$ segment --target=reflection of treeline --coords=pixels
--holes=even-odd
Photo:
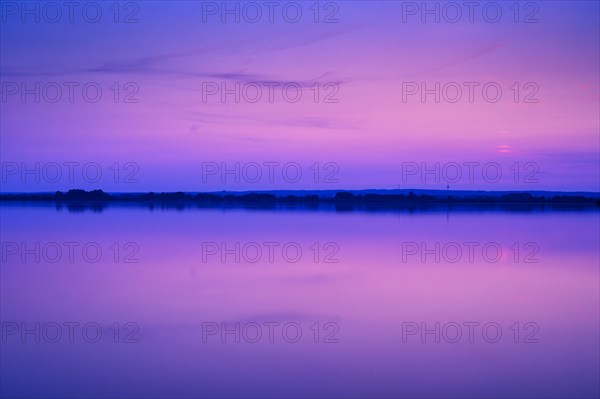
[[[335,196],[323,197],[316,194],[306,195],[290,195],[280,196],[269,193],[242,193],[238,194],[228,193],[219,194],[215,193],[186,193],[182,192],[162,193],[108,194],[101,190],[88,191],[77,189],[64,193],[59,191],[55,193],[41,194],[0,194],[0,200],[11,201],[99,202],[138,202],[161,203],[199,203],[214,204],[218,203],[265,204],[283,203],[290,204],[306,204],[331,203],[344,206],[357,205],[378,206],[387,207],[396,205],[413,204],[451,203],[466,204],[595,204],[600,206],[600,199],[589,197],[573,195],[535,196],[529,193],[513,193],[501,195],[455,196],[450,196],[417,195],[411,192],[407,194],[370,194],[358,195],[351,192],[337,192]]]
[[[448,203],[511,203],[519,204],[530,203],[569,203],[596,204],[600,205],[600,200],[596,198],[580,196],[554,196],[550,197],[540,196],[534,196],[528,193],[514,193],[495,196],[449,196],[417,195],[411,192],[407,195],[401,194],[392,194],[386,195],[374,194],[356,195],[350,192],[338,192],[333,200],[337,202],[378,203],[386,204],[398,202],[419,203],[437,202]]]

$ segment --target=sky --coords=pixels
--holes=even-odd
[[[28,192],[99,188],[111,192],[312,189],[411,188],[444,189],[600,191],[600,3],[596,1],[479,2],[472,10],[462,2],[352,1],[326,2],[217,2],[183,1],[81,2],[73,9],[68,2],[18,2],[1,0],[0,5],[0,123],[1,191]]]

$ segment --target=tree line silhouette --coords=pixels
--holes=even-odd
[[[316,194],[304,195],[277,195],[270,193],[225,193],[221,194],[213,193],[191,193],[179,192],[161,193],[109,194],[101,190],[86,191],[81,189],[72,189],[67,192],[43,193],[28,194],[24,193],[14,194],[0,194],[0,200],[7,201],[43,201],[66,202],[143,202],[166,203],[205,203],[209,204],[226,203],[260,204],[279,203],[304,203],[308,204],[327,203],[333,203],[343,205],[354,205],[389,206],[397,204],[444,203],[479,204],[593,204],[600,206],[600,199],[578,195],[535,196],[526,192],[518,192],[494,196],[490,195],[464,196],[442,195],[438,196],[422,194],[418,196],[412,192],[406,194],[358,194],[348,191],[339,191],[333,196],[324,197]]]

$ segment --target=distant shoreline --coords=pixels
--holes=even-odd
[[[88,191],[76,189],[67,192],[43,193],[0,193],[0,201],[40,201],[62,203],[126,203],[206,204],[210,205],[227,204],[317,204],[324,203],[349,206],[390,207],[406,205],[437,204],[456,204],[467,205],[471,204],[534,205],[538,204],[596,206],[600,207],[600,198],[581,195],[562,195],[544,196],[536,195],[526,192],[511,192],[499,195],[487,194],[474,194],[466,190],[463,195],[457,195],[455,191],[451,194],[428,195],[424,194],[418,195],[411,192],[407,194],[357,194],[351,191],[338,191],[332,196],[322,196],[315,194],[293,195],[295,194],[279,195],[262,192],[253,192],[235,193],[231,192],[215,193],[192,193],[180,192],[158,193],[107,193],[101,190]]]

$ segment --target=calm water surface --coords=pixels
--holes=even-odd
[[[599,397],[599,385],[599,281],[600,212],[596,211],[550,210],[494,210],[481,207],[473,211],[377,212],[235,209],[150,210],[135,206],[75,211],[50,205],[3,204],[1,208],[2,261],[0,270],[2,341],[0,376],[2,397],[545,397]]]

